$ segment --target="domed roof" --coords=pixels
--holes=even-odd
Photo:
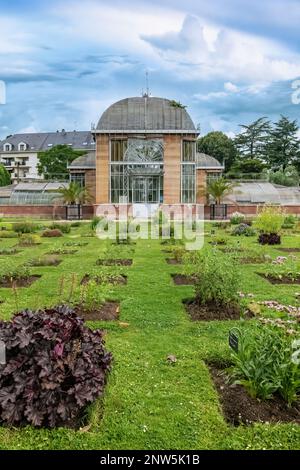
[[[95,132],[102,133],[112,132],[117,133],[125,132],[126,133],[144,132],[153,133],[176,133],[180,132],[197,134],[197,131],[191,118],[184,107],[178,103],[167,99],[144,96],[145,97],[136,97],[124,99],[111,105],[103,114],[99,122]]]
[[[219,170],[224,169],[224,165],[221,164],[216,158],[206,154],[202,153],[196,153],[196,164],[198,169],[221,169]]]

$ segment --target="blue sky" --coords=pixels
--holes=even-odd
[[[248,123],[262,115],[268,115],[274,122],[281,113],[298,120],[300,106],[292,103],[292,82],[300,76],[300,0],[184,0],[138,0],[109,1],[105,0],[50,0],[46,2],[33,0],[0,0],[0,79],[6,83],[7,103],[0,106],[0,138],[16,132],[54,131],[61,128],[85,130],[98,121],[105,108],[115,101],[128,96],[139,96],[145,88],[145,70],[149,71],[151,95],[176,99],[186,105],[195,123],[201,125],[202,134],[212,130],[221,130],[232,136],[237,132],[241,123]]]

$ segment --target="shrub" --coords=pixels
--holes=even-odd
[[[17,238],[18,236],[16,232],[10,231],[6,230],[8,231],[1,231],[0,234],[0,238],[3,239]]]
[[[81,226],[81,222],[78,221],[76,222],[77,221],[73,222],[69,225],[73,228],[77,228]]]
[[[240,276],[236,262],[233,257],[223,254],[218,250],[204,249],[199,252],[188,254],[185,258],[187,265],[186,270],[188,274],[192,274],[196,277],[195,289],[197,301],[202,304],[214,304],[218,306],[223,306],[230,303],[238,303],[239,298],[237,294],[240,288]]]
[[[269,205],[267,205],[262,207],[259,211],[256,219],[254,225],[261,233],[266,234],[278,234],[281,229],[285,219],[285,214],[282,208],[280,207]]]
[[[255,229],[254,229],[247,224],[243,223],[235,227],[231,233],[234,236],[248,236],[246,237],[254,236],[256,232],[255,233]]]
[[[67,223],[52,223],[50,227],[49,226],[50,230],[56,230],[56,229],[61,231],[61,232],[65,234],[69,234],[71,231],[71,225]]]
[[[70,241],[63,243],[63,246],[72,247],[83,247],[88,245],[88,242],[73,241]]]
[[[58,229],[47,229],[42,233],[42,237],[49,238],[62,237],[63,235],[63,233]]]
[[[237,212],[234,212],[231,217],[230,219],[230,223],[233,225],[237,225],[242,223],[245,219],[245,215],[241,213]]]
[[[15,426],[29,424],[38,427],[48,427],[52,428],[70,424],[80,417],[84,408],[103,393],[106,377],[110,367],[112,356],[104,349],[103,333],[99,330],[93,331],[84,326],[82,320],[77,317],[74,311],[66,306],[62,306],[52,309],[33,312],[27,310],[15,315],[11,322],[0,322],[0,339],[6,343],[7,365],[0,365],[0,410],[2,422]]]
[[[172,255],[174,259],[178,262],[182,262],[183,259],[185,254],[186,254],[186,251],[184,247],[179,245],[172,248]]]
[[[214,245],[226,245],[228,240],[225,236],[219,235],[212,237],[212,239],[211,244]]]
[[[300,367],[292,359],[294,350],[293,347],[294,337],[288,336],[285,331],[275,327],[258,326],[255,330],[239,332],[239,349],[238,353],[233,353],[234,365],[230,372],[233,381],[246,387],[251,396],[259,398],[263,400],[271,399],[275,393],[278,394],[290,405],[299,398],[300,388]]]
[[[22,222],[14,223],[12,227],[13,227],[13,231],[14,231],[19,234],[31,234],[35,232],[39,229],[39,227],[31,222],[24,222],[26,221]]]
[[[292,214],[289,214],[285,217],[284,222],[282,228],[285,229],[293,229],[296,225],[298,221],[297,217]]]
[[[30,234],[24,234],[20,236],[19,241],[19,245],[23,247],[29,247],[33,246],[38,245],[41,243],[41,240],[39,236],[38,235]]]
[[[16,266],[11,266],[11,263],[5,262],[7,263],[1,262],[0,267],[0,279],[1,281],[6,280],[10,280],[14,281],[20,279],[28,278],[31,274],[29,269],[28,266],[24,265]]]

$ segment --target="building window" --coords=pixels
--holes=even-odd
[[[111,140],[111,161],[114,162],[120,162],[124,161],[124,156],[127,149],[127,140]]]
[[[196,169],[195,164],[181,164],[181,202],[184,204],[191,204],[195,203],[196,197]]]
[[[208,185],[209,183],[214,181],[215,180],[220,179],[222,177],[222,173],[220,172],[211,172],[207,174],[207,181]]]
[[[5,144],[4,147],[4,151],[7,152],[8,152],[12,150],[12,145],[10,144]]]
[[[70,181],[78,184],[82,187],[85,187],[85,173],[83,172],[79,172],[81,173],[71,173],[70,176]]]
[[[190,141],[184,140],[182,146],[182,161],[185,162],[195,162],[196,156],[196,142],[194,141]]]
[[[27,147],[28,146],[24,143],[20,143],[19,146],[19,151],[26,151]]]

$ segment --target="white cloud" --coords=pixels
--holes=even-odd
[[[224,85],[224,87],[225,91],[226,91],[230,93],[237,93],[239,91],[239,87],[234,84],[230,82],[226,82]]]
[[[278,43],[228,29],[219,29],[217,37],[212,48],[204,34],[204,27],[199,17],[187,15],[179,31],[160,35],[143,35],[144,40],[150,44],[160,55],[164,60],[165,66],[171,68],[185,79],[209,79],[213,78],[226,79],[230,82],[241,81],[248,84],[292,79],[300,75],[300,56],[283,49]],[[174,46],[170,48],[171,39]]]

